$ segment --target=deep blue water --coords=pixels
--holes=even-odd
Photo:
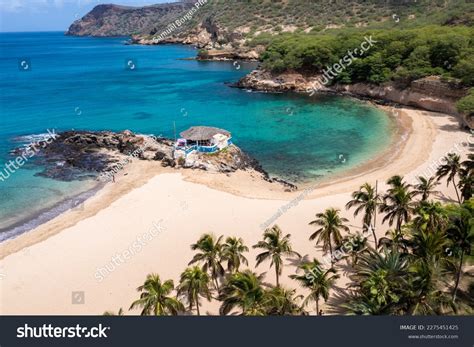
[[[232,132],[235,143],[260,161],[267,171],[290,181],[313,180],[353,167],[372,157],[389,143],[392,123],[384,113],[360,101],[341,97],[308,97],[293,95],[256,93],[228,87],[227,83],[236,81],[251,70],[255,65],[229,62],[200,62],[181,59],[196,56],[194,48],[174,45],[146,46],[124,45],[126,38],[87,38],[67,37],[60,33],[10,33],[0,35],[0,171],[10,158],[9,151],[19,144],[14,140],[19,136],[45,133],[49,128],[58,131],[72,129],[131,131],[174,137],[174,123],[178,133],[193,125],[205,125],[221,127]],[[67,198],[91,188],[94,182],[59,182],[36,176],[37,170],[34,166],[28,165],[0,184],[0,231]]]

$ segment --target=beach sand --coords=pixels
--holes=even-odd
[[[365,182],[374,184],[378,179],[380,192],[384,190],[386,179],[395,174],[405,175],[412,184],[418,175],[429,173],[429,164],[453,150],[466,156],[469,133],[460,130],[457,120],[452,116],[404,108],[395,110],[404,131],[389,151],[370,163],[342,177],[294,192],[286,192],[283,186],[262,181],[256,172],[237,172],[229,175],[208,173],[200,171],[179,171],[161,167],[155,163],[137,162],[126,168],[113,184],[109,184],[94,197],[86,201],[81,211],[67,212],[34,230],[2,244],[0,255],[0,314],[40,314],[93,315],[122,308],[130,315],[139,311],[128,311],[130,304],[139,297],[135,288],[142,284],[147,274],[158,273],[162,279],[173,279],[175,283],[193,255],[190,246],[204,233],[242,237],[249,248],[261,239],[264,223],[277,223],[285,233],[291,233],[292,247],[304,256],[322,258],[321,249],[307,239],[314,229],[308,224],[316,214],[329,207],[341,208],[343,216],[349,218],[352,231],[360,231],[361,221],[344,208],[352,192]],[[297,284],[287,277],[296,270],[288,260],[280,280],[285,287],[297,288]],[[455,198],[454,190],[444,183],[439,186],[441,201],[451,201]],[[265,281],[275,283],[274,269],[269,269],[269,263],[264,263],[255,270],[259,273],[266,272]],[[218,302],[203,302],[201,313],[218,314]],[[73,292],[84,292],[84,303],[72,303]],[[254,270],[256,250],[251,249],[247,256],[250,268]],[[343,290],[349,279],[343,275],[336,285]],[[383,236],[388,226],[378,224],[377,235]],[[274,221],[280,209],[287,210]],[[298,292],[305,294],[299,287]]]

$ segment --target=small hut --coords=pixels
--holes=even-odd
[[[213,153],[221,150],[232,144],[231,139],[231,133],[225,130],[213,127],[199,126],[194,126],[180,133],[180,137],[175,144],[175,150],[184,151],[186,155],[194,151],[209,153]]]

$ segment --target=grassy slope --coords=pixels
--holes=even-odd
[[[230,32],[239,27],[246,27],[251,30],[250,36],[260,31],[271,31],[275,32],[293,27],[318,31],[328,26],[334,27],[371,26],[417,25],[429,22],[441,24],[449,20],[457,22],[474,22],[474,15],[468,9],[473,4],[467,4],[462,0],[399,0],[395,1],[385,0],[277,0],[208,0],[208,2],[197,11],[191,20],[186,22],[182,29],[192,29],[210,17],[218,26]],[[100,5],[90,13],[96,12],[98,19],[87,32],[88,36],[98,34],[103,35],[119,33],[125,35],[137,34],[148,35],[154,32],[160,31],[175,20],[183,16],[189,10],[184,6],[171,4],[144,8],[105,10],[111,5]],[[190,7],[196,1],[192,0],[186,0]],[[163,11],[162,7],[167,7],[169,11]],[[176,9],[182,7],[182,12]],[[394,22],[399,17],[399,23]]]
[[[235,1],[221,0],[211,0],[199,13],[200,18],[212,16],[217,23],[230,29],[242,26],[248,26],[254,31],[262,29],[278,29],[283,26],[295,26],[303,29],[310,28],[321,29],[327,25],[340,26],[365,26],[369,25],[386,26],[393,26],[397,24],[394,19],[399,18],[399,22],[408,25],[428,23],[443,23],[454,18],[459,21],[473,21],[474,17],[467,9],[472,8],[473,4],[468,4],[460,0],[428,0],[389,1],[371,0],[367,1],[359,0],[344,1],[340,0],[333,1],[321,0],[239,0]]]

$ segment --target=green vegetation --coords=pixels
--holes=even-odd
[[[474,52],[474,28],[462,26],[453,27],[432,25],[420,28],[400,30],[396,29],[363,30],[351,29],[332,31],[316,34],[283,34],[273,37],[266,51],[262,57],[265,68],[277,72],[290,69],[302,72],[319,72],[337,63],[345,65],[344,70],[331,79],[331,83],[338,82],[346,83],[367,82],[378,84],[392,80],[405,84],[419,78],[431,75],[440,75],[450,78],[460,78],[465,85],[472,86],[474,82],[474,65],[472,61],[472,56]],[[365,37],[372,37],[374,45],[361,55],[357,54]],[[343,60],[344,57],[350,57],[349,50],[358,59]]]
[[[458,101],[456,105],[458,110],[463,113],[470,114],[468,115],[473,115],[474,113],[474,88],[471,88],[468,95]]]
[[[461,162],[455,154],[444,157],[435,177],[420,179],[416,185],[407,184],[402,176],[393,176],[387,182],[389,189],[384,193],[377,193],[373,186],[367,183],[354,193],[346,208],[356,208],[355,215],[363,213],[363,233],[351,234],[346,224],[347,220],[339,216],[339,210],[331,208],[319,214],[312,224],[320,227],[309,239],[318,238],[316,246],[323,250],[325,257],[323,262],[315,258],[301,257],[292,248],[289,234],[285,235],[277,225],[264,231],[263,240],[252,247],[263,250],[255,259],[256,266],[269,259],[276,272],[276,286],[264,281],[265,274],[258,274],[248,268],[241,270],[241,265],[249,265],[245,256],[249,249],[241,238],[229,237],[222,243],[223,238],[205,234],[190,248],[197,252],[191,261],[201,265],[188,268],[181,274],[179,285],[175,289],[172,279],[162,282],[157,274],[148,275],[144,285],[139,287],[140,297],[129,309],[142,308],[141,315],[176,315],[185,313],[185,302],[188,314],[195,310],[199,316],[202,299],[220,301],[220,315],[237,314],[254,316],[271,315],[302,315],[311,313],[322,314],[320,303],[324,299],[326,312],[334,314],[409,315],[472,314],[474,305],[472,294],[474,283],[471,277],[464,274],[464,267],[472,261],[474,241],[474,200],[472,193],[474,170],[474,155],[469,155],[467,160]],[[457,201],[443,205],[430,199],[441,179],[458,187]],[[282,274],[283,258],[297,256],[293,261],[297,273],[288,275],[301,289],[304,295],[297,295],[295,289],[280,286],[279,278]],[[367,243],[378,213],[383,215],[382,220],[395,228],[388,230],[378,243]],[[339,287],[337,298],[330,298],[340,276],[346,276],[350,283],[345,289]],[[227,262],[227,271],[221,264]],[[347,265],[339,264],[346,259]],[[116,315],[108,310],[107,315]]]
[[[349,228],[344,224],[348,222],[347,218],[340,217],[338,209],[330,208],[323,213],[316,214],[316,219],[310,222],[309,225],[314,225],[320,227],[310,236],[309,240],[312,241],[317,238],[317,243],[322,243],[324,252],[330,251],[331,259],[333,261],[333,246],[340,247],[342,243],[342,238],[341,231],[349,231]]]
[[[197,53],[198,58],[203,59],[208,59],[209,57],[209,51],[204,49],[199,49],[198,54]]]
[[[194,267],[186,269],[181,275],[180,284],[177,290],[178,296],[184,297],[187,301],[189,305],[189,311],[192,311],[194,306],[196,307],[197,315],[200,316],[200,307],[199,298],[202,297],[210,301],[211,296],[210,287],[209,289],[210,280],[208,274],[202,269],[195,265]]]
[[[140,298],[131,304],[130,309],[133,309],[138,307],[142,308],[141,315],[176,315],[179,313],[184,311],[184,306],[179,300],[171,296],[170,295],[174,289],[174,282],[171,280],[161,281],[160,276],[156,274],[150,274],[143,285],[137,288],[137,291],[141,292]]]
[[[428,23],[462,23],[466,24],[473,23],[472,5],[459,0],[444,0],[392,1],[374,0],[365,1],[359,0],[336,1],[318,0],[240,0],[236,1],[220,0],[210,0],[197,15],[202,18],[212,17],[220,27],[225,27],[230,30],[244,26],[253,28],[277,30],[285,26],[294,26],[301,29],[311,28],[318,31],[328,26],[360,26],[375,25],[387,27],[393,27],[397,25],[403,25],[407,26]],[[393,17],[394,13],[399,20],[395,21]]]
[[[256,266],[267,260],[271,260],[270,267],[275,267],[276,277],[276,286],[279,287],[279,277],[282,273],[283,261],[282,256],[290,257],[294,256],[301,257],[297,252],[293,251],[290,241],[290,234],[283,236],[282,231],[276,224],[274,227],[265,231],[264,236],[264,240],[259,242],[253,247],[264,250],[263,252],[257,255],[256,259],[257,261]]]

